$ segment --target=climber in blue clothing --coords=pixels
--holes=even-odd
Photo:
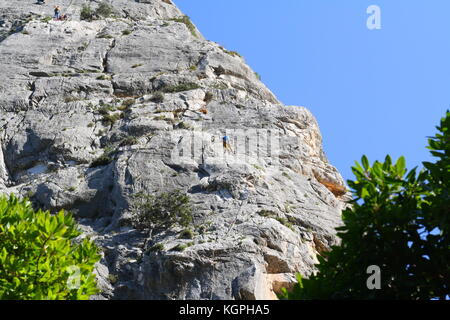
[[[54,9],[54,19],[59,20],[60,18],[61,10],[60,6],[55,6]]]
[[[226,152],[227,150],[231,152],[233,152],[233,150],[229,142],[229,138],[228,136],[224,136],[223,139],[223,147]]]

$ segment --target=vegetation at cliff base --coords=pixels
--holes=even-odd
[[[406,299],[410,300],[427,299],[446,299],[450,293],[450,111],[442,120],[436,135],[430,138],[428,147],[436,162],[423,162],[424,169],[417,173],[417,168],[407,171],[404,157],[393,163],[388,155],[383,163],[376,161],[371,165],[365,155],[352,169],[356,179],[348,182],[354,195],[352,206],[343,212],[344,225],[338,229],[338,234],[342,241],[341,245],[333,247],[331,251],[319,257],[318,272],[307,280],[298,275],[298,282],[291,292],[285,291],[280,297],[287,299]],[[372,273],[367,272],[370,266],[380,267],[379,288],[372,288],[371,277]]]
[[[84,300],[98,292],[93,271],[95,263],[101,258],[94,243],[86,239],[78,243],[73,240],[81,234],[72,216],[62,211],[54,216],[47,211],[35,211],[27,199],[21,200],[12,195],[10,197],[0,196],[0,299],[17,300],[53,300],[57,299],[72,300]]]

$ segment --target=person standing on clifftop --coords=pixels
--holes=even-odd
[[[54,18],[58,20],[60,18],[60,14],[61,10],[60,6],[55,6],[54,9]]]

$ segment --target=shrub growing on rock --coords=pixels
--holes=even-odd
[[[130,146],[134,145],[138,143],[138,138],[133,136],[126,136],[126,137],[122,139],[119,145],[120,146]]]
[[[156,103],[160,103],[164,102],[164,94],[160,91],[158,91],[154,93],[151,98],[150,101]]]
[[[212,101],[214,97],[214,94],[211,92],[206,92],[204,100],[204,102],[208,103]]]
[[[148,249],[149,252],[153,252],[164,251],[165,248],[163,244],[161,243],[159,243],[154,245]]]
[[[83,5],[83,6],[80,13],[80,18],[81,20],[85,20],[89,21],[93,19],[93,13],[92,8],[88,5]]]
[[[105,18],[109,17],[111,16],[113,12],[113,8],[107,3],[105,2],[101,2],[95,12],[95,15]]]
[[[104,150],[102,155],[95,159],[94,159],[90,165],[90,168],[96,168],[96,167],[108,165],[110,163],[114,160],[113,157],[115,152],[116,152],[111,146],[107,146]]]
[[[154,195],[140,194],[136,196],[134,205],[136,210],[133,219],[134,226],[141,229],[168,228],[177,225],[184,227],[188,227],[192,221],[192,208],[190,198],[188,195],[178,191],[171,191],[173,192],[162,193],[158,195]]]
[[[28,300],[69,299],[87,299],[92,295],[98,292],[93,271],[95,264],[99,259],[98,249],[93,242],[86,239],[77,244],[73,240],[81,234],[77,229],[76,223],[72,216],[62,211],[54,216],[47,211],[34,211],[28,199],[20,200],[12,195],[10,197],[0,196],[0,299]]]
[[[184,15],[184,16],[176,18],[168,19],[171,21],[172,21],[185,24],[188,29],[192,35],[196,38],[198,37],[196,32],[196,28],[192,22],[189,16]]]
[[[181,233],[179,237],[182,239],[193,239],[194,237],[194,232],[190,229],[186,228],[188,229],[184,229]]]
[[[83,5],[83,6],[80,13],[80,19],[82,20],[91,21],[97,19],[101,17],[106,18],[110,17],[113,13],[113,9],[109,4],[105,2],[101,2],[95,11],[93,10],[89,4]]]

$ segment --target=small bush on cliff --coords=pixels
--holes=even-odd
[[[110,5],[105,2],[101,2],[96,10],[94,11],[89,4],[83,5],[83,6],[80,13],[80,19],[82,20],[91,21],[97,19],[101,17],[106,18],[110,17],[113,13],[113,9]]]
[[[103,150],[103,154],[97,158],[93,160],[91,164],[90,163],[90,168],[95,168],[101,166],[105,166],[111,163],[114,159],[114,155],[116,151],[112,146],[108,146]]]
[[[211,92],[206,92],[204,100],[204,102],[208,103],[207,104],[211,102],[214,98],[214,94]]]
[[[113,8],[109,4],[105,2],[101,2],[95,12],[95,15],[98,16],[105,18],[109,17],[111,16],[113,12]]]
[[[172,21],[185,24],[188,29],[195,38],[197,38],[196,28],[192,22],[189,16],[184,15],[184,16],[177,18],[173,18],[168,20]]]
[[[98,249],[93,242],[86,239],[78,244],[72,242],[80,233],[72,216],[61,211],[57,215],[52,215],[47,211],[33,211],[29,200],[20,200],[12,195],[8,198],[4,196],[0,197],[0,299],[29,300],[36,299],[40,300],[57,299],[87,299],[98,291],[96,285],[95,277],[93,273],[94,265],[99,259]]]
[[[152,195],[140,194],[136,196],[134,204],[136,210],[133,219],[134,226],[141,229],[168,228],[177,225],[184,227],[188,227],[192,221],[192,210],[190,198],[189,196],[179,191],[174,191],[166,193],[162,193],[158,195]]]
[[[447,299],[450,289],[450,115],[448,111],[438,127],[439,133],[429,139],[429,148],[432,155],[438,159],[435,163],[423,162],[425,168],[418,175],[415,168],[408,173],[403,156],[394,165],[388,155],[383,164],[377,161],[371,165],[366,157],[362,157],[362,165],[358,163],[352,169],[356,177],[355,181],[348,182],[354,194],[353,207],[343,211],[344,226],[338,229],[342,244],[323,256],[319,258],[318,273],[307,279],[298,278],[298,282],[292,292],[284,292],[283,298],[294,299],[405,299],[412,300]],[[377,266],[380,273],[377,278],[377,270],[370,266]]]
[[[121,114],[115,113],[113,114],[109,114],[103,115],[103,116],[101,120],[104,125],[108,125],[112,126],[113,125],[121,118]]]
[[[154,93],[151,98],[150,101],[156,103],[160,103],[164,102],[164,98],[165,98],[163,93],[160,91],[158,91]]]
[[[93,19],[93,13],[92,8],[88,5],[83,5],[83,6],[80,13],[80,18],[81,20],[85,20],[89,21]]]
[[[184,239],[193,239],[195,235],[194,236],[194,232],[191,229],[187,228],[183,230],[179,236],[179,238]]]

